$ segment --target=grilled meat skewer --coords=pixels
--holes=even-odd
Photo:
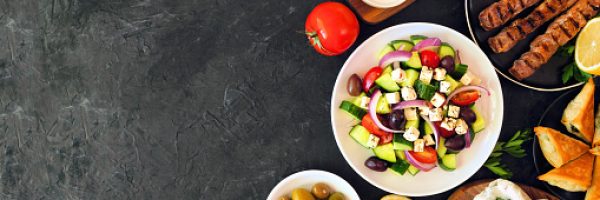
[[[497,53],[507,52],[521,40],[525,38],[529,34],[559,14],[566,10],[579,0],[546,0],[537,7],[529,15],[524,18],[515,20],[508,26],[495,36],[489,38],[488,42],[492,50]]]
[[[530,50],[522,55],[520,58],[515,61],[509,71],[514,77],[520,80],[524,79],[532,75],[539,67],[548,62],[549,59],[555,54],[559,47],[565,44],[576,36],[580,30],[584,27],[588,20],[595,16],[600,8],[600,0],[579,0],[575,5],[566,12],[551,23],[545,33],[535,38],[533,42],[530,45]]]
[[[492,29],[496,28],[504,24],[513,18],[524,10],[534,5],[541,0],[499,0],[486,8],[480,12],[479,16],[480,24],[484,30],[488,31]]]

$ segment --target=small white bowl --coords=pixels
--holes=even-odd
[[[459,185],[470,177],[480,169],[491,153],[499,137],[503,116],[503,103],[502,92],[499,80],[494,68],[485,53],[469,39],[460,33],[447,27],[430,23],[408,23],[390,27],[375,34],[365,41],[351,54],[338,74],[332,95],[330,112],[333,131],[338,147],[347,162],[361,177],[373,185],[388,192],[409,196],[424,196],[436,194],[446,191]],[[363,147],[353,140],[348,134],[351,127],[358,123],[338,107],[342,101],[351,97],[346,90],[347,81],[350,76],[355,73],[362,77],[372,67],[378,64],[377,55],[384,46],[392,40],[409,39],[410,35],[424,35],[430,37],[437,37],[451,45],[460,52],[461,61],[469,66],[469,70],[481,78],[483,86],[490,90],[491,96],[483,96],[476,104],[486,121],[486,128],[476,135],[471,147],[462,151],[458,156],[458,168],[450,173],[438,167],[428,172],[420,172],[416,176],[412,176],[407,173],[401,177],[390,170],[383,172],[378,172],[371,170],[364,166],[365,160],[373,155],[372,151]]]
[[[287,177],[281,181],[273,188],[268,197],[267,200],[277,200],[281,197],[285,195],[289,196],[294,189],[299,188],[304,188],[310,191],[311,187],[315,184],[321,182],[326,184],[330,186],[334,191],[342,193],[347,199],[352,200],[360,200],[359,196],[349,183],[340,177],[332,173],[320,170],[306,170],[291,175]]]
[[[380,8],[389,8],[397,6],[406,1],[404,0],[363,0],[363,2],[373,7]]]

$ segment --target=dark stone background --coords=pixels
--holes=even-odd
[[[223,0],[0,0],[0,199],[264,199],[277,182],[288,175],[306,169],[323,169],[340,175],[354,186],[363,199],[377,199],[386,193],[365,182],[345,162],[335,144],[329,117],[330,96],[336,76],[349,53],[337,57],[321,57],[310,47],[302,33],[306,16],[319,1],[287,0],[242,1]],[[468,35],[464,13],[464,3],[459,0],[419,0],[404,11],[383,23],[373,26],[362,23],[360,37],[350,52],[365,39],[384,28],[404,22],[421,21],[433,22],[448,26]],[[505,139],[517,130],[534,125],[544,110],[560,93],[544,93],[527,90],[501,78],[506,108],[501,139]],[[515,173],[513,180],[545,189],[537,179],[532,160],[529,156],[520,160],[503,158]],[[486,169],[482,169],[469,180],[496,177]],[[445,199],[450,191],[428,198]]]

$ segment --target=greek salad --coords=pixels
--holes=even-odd
[[[438,166],[448,172],[457,168],[457,154],[465,148],[469,148],[476,134],[485,128],[485,120],[474,105],[481,96],[489,96],[490,92],[480,85],[482,81],[470,71],[468,66],[460,61],[459,54],[450,44],[443,42],[438,38],[419,35],[412,35],[409,40],[397,40],[389,42],[379,53],[379,64],[373,67],[362,77],[354,73],[348,80],[347,91],[352,97],[342,102],[339,108],[360,121],[350,131],[349,135],[359,144],[373,151],[374,155],[365,161],[365,166],[376,171],[385,171],[389,169],[403,176],[407,172],[413,176],[422,171],[426,172]]]

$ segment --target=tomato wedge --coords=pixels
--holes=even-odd
[[[374,84],[376,79],[380,76],[382,72],[382,68],[378,66],[374,66],[376,67],[371,68],[366,74],[363,79],[363,85],[362,85],[364,90],[362,91],[369,91],[370,89]]]
[[[423,152],[419,152],[409,151],[410,154],[418,161],[424,163],[436,163],[437,161],[437,153],[435,149],[429,146],[425,146]]]
[[[467,106],[474,102],[480,98],[480,94],[478,91],[474,90],[469,90],[471,91],[465,91],[458,94],[451,99],[451,102],[456,105],[461,106]]]
[[[384,132],[386,133],[386,134],[382,136],[379,136],[380,138],[378,145],[388,144],[388,143],[392,142],[393,138],[393,134],[391,133]]]
[[[440,60],[439,56],[434,52],[429,50],[425,50],[421,52],[420,51],[420,56],[422,65],[427,66],[431,68],[436,68],[439,66]]]
[[[384,138],[381,137],[385,136],[389,134],[390,136],[391,134],[384,131],[380,129],[379,128],[374,122],[372,118],[371,118],[369,114],[367,114],[362,118],[361,125],[371,133],[378,136],[383,140]]]

